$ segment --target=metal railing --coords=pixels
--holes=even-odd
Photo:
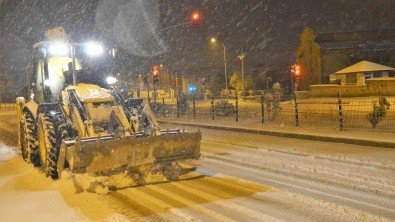
[[[291,125],[299,127],[308,127],[308,126],[336,128],[340,130],[373,130],[379,132],[395,132],[395,97],[383,97],[389,106],[380,105],[380,96],[349,98],[342,98],[340,93],[337,98],[315,98],[303,99],[284,97],[274,99],[265,95],[253,101],[244,101],[240,98],[235,99],[211,98],[207,100],[191,100],[182,102],[179,98],[178,103],[168,104],[162,101],[160,115],[162,117],[201,119],[216,121],[217,120],[225,120],[237,122],[244,121],[259,124],[276,124]]]

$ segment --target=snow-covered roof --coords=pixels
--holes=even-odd
[[[362,61],[336,72],[337,73],[333,73],[337,75],[340,74],[359,73],[373,72],[388,71],[394,71],[395,69],[391,67],[386,66],[371,62],[367,61]]]

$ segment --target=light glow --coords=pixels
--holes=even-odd
[[[85,52],[90,56],[98,56],[102,54],[103,54],[104,50],[103,46],[101,44],[94,42],[87,42],[85,45]]]
[[[196,24],[200,22],[201,20],[201,15],[199,11],[194,11],[190,16],[190,18],[191,22]]]
[[[69,48],[67,44],[59,42],[60,43],[54,43],[48,46],[48,52],[53,55],[58,55],[65,56],[69,54]]]
[[[114,84],[118,81],[115,77],[109,76],[106,78],[107,83],[110,85]]]
[[[217,43],[217,39],[214,37],[213,36],[210,40],[210,41],[212,44],[216,44]]]

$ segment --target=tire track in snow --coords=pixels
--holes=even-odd
[[[389,218],[394,218],[395,216],[394,203],[385,203],[384,205],[380,205],[373,199],[365,199],[358,196],[356,198],[354,195],[341,192],[341,193],[334,192],[325,186],[319,188],[311,186],[308,181],[301,181],[285,176],[273,174],[260,170],[237,164],[231,161],[203,157],[204,161],[204,166],[212,169],[216,169],[220,172],[225,171],[226,175],[237,177],[256,182],[272,186],[283,190],[287,190],[290,192],[312,197],[334,203],[343,205],[375,215],[382,216]],[[244,170],[242,173],[240,169]]]
[[[375,192],[386,196],[393,197],[395,193],[395,187],[391,175],[394,175],[391,170],[382,171],[384,170],[369,167],[365,167],[364,171],[354,165],[343,165],[343,163],[334,164],[325,160],[317,160],[309,158],[309,156],[287,156],[287,154],[271,152],[261,149],[250,149],[245,152],[233,147],[239,147],[241,146],[227,144],[226,148],[214,145],[204,144],[210,152],[201,152],[208,157],[227,159],[239,164],[244,164],[252,168],[263,169],[274,172],[296,176],[307,179],[311,179],[322,182],[336,184],[350,188],[353,187],[364,191]],[[221,154],[229,154],[229,157]]]
[[[379,168],[387,170],[391,170],[395,171],[395,166],[383,166],[382,164],[376,163],[369,163],[371,164],[362,163],[358,161],[350,161],[345,160],[326,157],[325,157],[321,155],[316,155],[306,154],[288,151],[280,150],[273,149],[268,147],[262,147],[254,146],[243,144],[229,142],[203,138],[202,140],[205,141],[223,144],[238,146],[243,147],[250,149],[263,149],[274,153],[278,153],[287,154],[295,156],[308,157],[312,156],[317,159],[328,160],[328,161],[339,162],[352,165],[362,166]]]
[[[283,221],[276,218],[266,214],[253,210],[247,208],[243,206],[227,201],[226,202],[221,200],[222,201],[217,201],[213,202],[213,205],[217,205],[222,207],[228,210],[236,211],[242,214],[243,214],[243,220],[247,220],[248,221],[247,217],[255,219],[253,220],[255,221],[272,221],[274,222],[279,221]],[[199,189],[192,186],[188,186],[181,183],[173,183],[173,185],[188,192],[193,193],[202,197],[208,200],[212,200],[217,198],[217,197],[207,192],[205,192]]]

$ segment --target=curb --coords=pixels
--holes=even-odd
[[[333,142],[338,143],[351,144],[365,146],[369,146],[385,148],[395,149],[395,142],[391,142],[371,140],[350,138],[326,136],[306,134],[287,132],[272,131],[266,130],[250,129],[231,127],[211,125],[200,124],[194,123],[184,123],[174,122],[170,121],[158,120],[158,122],[163,123],[178,125],[204,128],[211,129],[239,132],[256,134],[274,136],[292,138],[308,140],[327,142]]]

